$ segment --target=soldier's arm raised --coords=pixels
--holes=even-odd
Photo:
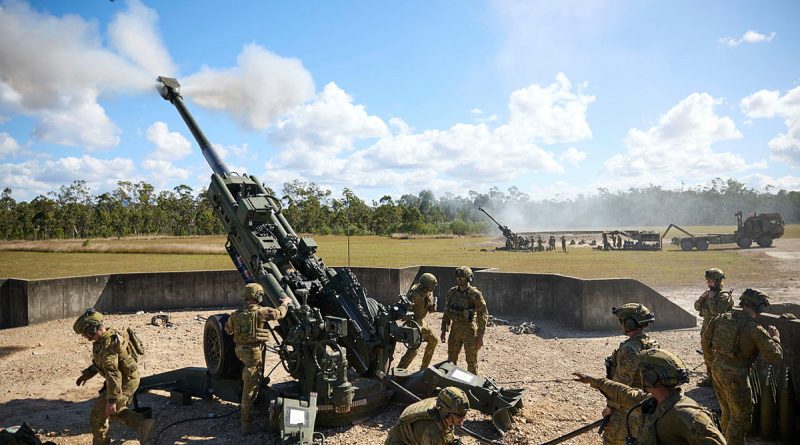
[[[782,358],[782,349],[780,341],[779,333],[774,326],[770,326],[770,334],[762,326],[756,326],[758,327],[750,332],[750,333],[762,357],[770,364],[777,364]]]

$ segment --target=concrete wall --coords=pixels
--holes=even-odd
[[[241,278],[235,270],[212,271],[117,274],[38,280],[0,280],[0,329],[77,316],[90,306],[105,312],[134,312],[140,310],[152,311],[193,307],[231,307],[240,304]],[[616,321],[609,314],[611,306],[640,301],[657,314],[656,329],[695,327],[696,318],[683,310],[649,287],[637,281],[628,279],[586,280],[551,274],[506,273],[491,269],[475,268],[474,285],[482,290],[491,314],[503,317],[543,318],[554,319],[568,326],[586,330],[617,330]],[[384,304],[394,303],[398,295],[406,292],[422,273],[431,272],[440,279],[435,293],[439,300],[439,310],[443,309],[448,289],[455,285],[454,267],[414,266],[403,268],[353,268],[354,272],[371,297]]]

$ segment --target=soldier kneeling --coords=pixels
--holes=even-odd
[[[455,387],[446,387],[439,392],[438,396],[425,399],[408,406],[402,413],[397,424],[391,428],[384,445],[445,445],[458,444],[461,440],[455,439],[454,430],[456,426],[461,426],[469,409],[469,401],[465,391]]]

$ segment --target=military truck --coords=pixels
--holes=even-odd
[[[662,242],[671,228],[674,228],[689,236],[683,237],[675,237],[671,238],[671,244],[678,245],[683,251],[690,251],[694,248],[704,252],[710,244],[730,244],[735,243],[741,248],[749,248],[754,241],[761,247],[771,247],[773,240],[783,236],[785,223],[780,213],[753,213],[744,220],[742,212],[738,210],[735,214],[737,221],[737,230],[731,234],[716,234],[696,235],[692,234],[675,224],[670,224],[665,231],[661,238]]]

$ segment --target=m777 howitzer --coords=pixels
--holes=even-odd
[[[511,251],[516,250],[531,250],[532,244],[529,239],[524,236],[515,233],[506,226],[501,224],[496,220],[487,212],[483,208],[479,207],[479,211],[483,212],[488,217],[495,223],[506,239],[506,243],[505,248],[498,248],[498,250],[507,250]]]
[[[389,372],[396,344],[400,342],[411,348],[418,347],[421,340],[420,327],[413,321],[410,302],[403,296],[389,308],[369,297],[351,270],[330,268],[315,254],[317,245],[312,238],[298,236],[282,213],[280,201],[269,193],[254,176],[231,172],[208,141],[183,102],[177,79],[158,77],[161,96],[174,105],[194,136],[213,172],[207,194],[214,212],[228,234],[225,248],[245,283],[258,282],[265,288],[266,297],[261,304],[275,307],[286,297],[291,303],[286,316],[273,327],[265,326],[277,346],[276,350],[283,366],[293,381],[269,385],[268,378],[261,386],[259,400],[268,404],[273,428],[280,430],[285,443],[310,443],[315,423],[325,426],[345,425],[374,414],[386,405],[395,392],[376,374]],[[228,401],[240,401],[242,363],[235,357],[233,338],[223,330],[228,314],[218,314],[208,318],[204,332],[203,345],[207,368],[186,368],[143,378],[141,385],[143,389],[164,388],[197,397],[217,396]],[[469,387],[482,399],[490,414],[514,407],[521,396],[513,397],[490,388]],[[426,379],[426,385],[417,385],[414,390],[426,397],[438,387],[448,386],[447,372],[432,368],[428,369],[435,375]],[[304,421],[297,425],[298,414],[291,414],[286,410],[303,411]]]

